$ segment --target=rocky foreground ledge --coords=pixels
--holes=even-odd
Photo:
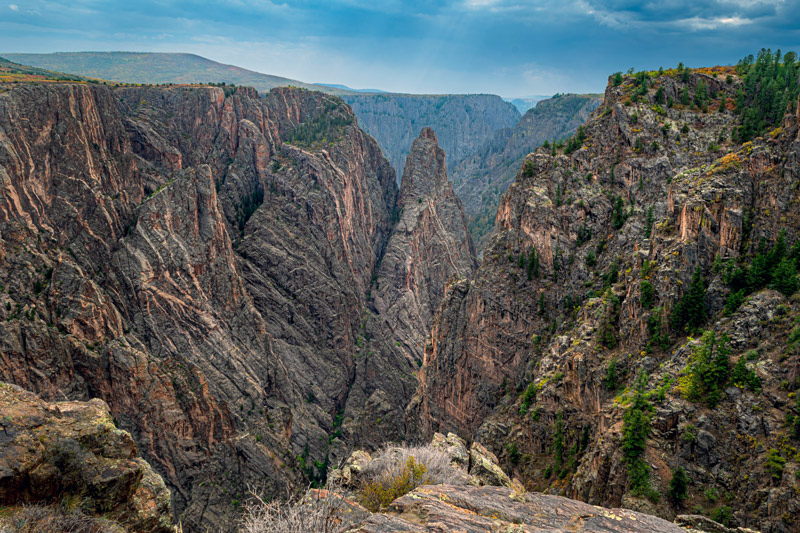
[[[49,403],[16,386],[0,382],[0,512],[0,531],[65,531],[79,523],[96,527],[79,531],[119,531],[164,533],[173,531],[171,523],[170,493],[160,476],[152,470],[149,464],[137,456],[136,445],[128,432],[117,429],[105,403],[97,398],[87,402],[69,401]]]
[[[625,509],[609,509],[558,496],[526,492],[519,481],[509,478],[499,465],[496,456],[477,442],[468,447],[465,442],[454,434],[443,435],[436,433],[430,447],[444,451],[451,457],[451,465],[464,472],[463,484],[424,485],[395,500],[380,512],[372,513],[358,503],[358,488],[375,459],[365,452],[357,452],[340,468],[330,474],[336,490],[310,490],[302,504],[312,507],[321,503],[333,508],[339,522],[338,531],[365,533],[393,533],[442,532],[477,533],[490,532],[513,533],[556,532],[600,533],[645,532],[684,533],[688,531],[712,533],[741,533],[753,531],[742,528],[730,529],[703,516],[680,515],[672,522],[653,516]]]

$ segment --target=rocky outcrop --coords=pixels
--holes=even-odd
[[[36,392],[47,400],[103,398],[121,427],[130,432],[140,452],[164,478],[172,493],[174,508],[186,530],[230,528],[248,486],[268,482],[268,496],[303,486],[358,442],[368,447],[405,434],[404,409],[415,389],[414,365],[383,321],[370,320],[370,286],[391,231],[398,195],[394,173],[375,142],[358,128],[350,109],[339,99],[299,89],[278,89],[262,98],[252,89],[223,87],[121,87],[67,84],[7,85],[0,104],[0,378]]]
[[[451,283],[435,318],[416,397],[408,412],[425,433],[452,431],[484,442],[531,489],[566,495],[597,505],[630,507],[672,519],[676,511],[665,496],[674,468],[683,467],[691,480],[685,506],[714,516],[730,514],[729,524],[776,532],[793,531],[798,500],[794,494],[796,460],[785,420],[794,414],[790,394],[797,386],[797,349],[787,349],[787,337],[800,313],[796,300],[771,291],[757,293],[730,318],[721,313],[729,291],[723,266],[728,259],[748,261],[762,238],[772,243],[784,227],[791,247],[800,228],[796,214],[798,165],[797,118],[788,113],[781,128],[744,146],[730,143],[730,130],[737,120],[732,103],[740,81],[732,68],[678,74],[674,71],[650,75],[644,90],[634,76],[607,88],[604,101],[584,127],[585,136],[567,151],[540,149],[527,157],[497,210],[496,229],[474,278]],[[761,390],[729,386],[720,405],[713,409],[686,397],[687,374],[697,344],[669,327],[670,312],[687,289],[697,266],[705,279],[710,328],[731,335],[731,365],[744,356],[761,380]],[[650,437],[642,456],[652,487],[663,496],[657,504],[633,494],[621,445],[623,424],[635,376],[646,373],[653,410]],[[704,111],[691,103],[701,85],[713,96]],[[647,284],[653,293],[642,296]]]
[[[425,335],[431,326],[434,314],[442,300],[445,286],[449,280],[469,277],[477,266],[474,247],[471,240],[461,204],[448,181],[444,151],[439,147],[435,133],[430,128],[424,128],[413,144],[405,166],[398,205],[399,218],[388,243],[378,271],[373,293],[375,309],[391,330],[410,360],[416,364],[421,364],[424,350]]]
[[[380,93],[382,94],[354,94],[342,95],[346,102],[351,105],[360,125],[376,139],[399,176],[403,175],[405,162],[413,142],[421,128],[429,127],[438,133],[439,142],[452,164],[472,154],[492,138],[496,131],[513,127],[520,120],[520,114],[513,105],[494,95],[413,95]]]
[[[0,382],[0,503],[4,508],[4,519],[14,520],[14,515],[26,504],[56,504],[73,499],[83,514],[106,517],[126,526],[124,531],[167,533],[173,531],[171,524],[170,494],[161,477],[152,470],[149,464],[137,456],[137,448],[130,434],[116,427],[105,403],[97,398],[86,402],[63,401],[49,403],[16,386]]]
[[[365,480],[360,477],[372,460],[366,452],[356,451],[343,468],[332,472],[333,485],[325,490],[311,489],[298,505],[302,512],[327,517],[326,525],[339,532],[438,532],[461,531],[471,532],[502,531],[536,532],[540,531],[617,532],[676,532],[691,531],[711,533],[727,533],[736,531],[702,516],[681,515],[674,524],[657,517],[625,509],[609,509],[558,496],[527,492],[518,481],[510,482],[494,455],[477,442],[473,442],[467,453],[466,441],[451,433],[446,436],[436,433],[428,450],[417,448],[419,457],[431,457],[431,449],[445,451],[452,459],[452,466],[465,471],[468,463],[470,475],[464,483],[434,484],[418,487],[392,501],[384,512],[371,513],[357,502]],[[497,474],[486,478],[487,471]],[[382,453],[393,453],[391,447]]]
[[[451,168],[454,189],[464,204],[472,235],[480,251],[488,242],[501,196],[513,181],[525,157],[546,141],[554,142],[572,136],[578,128],[602,102],[601,95],[585,95],[563,94],[538,102],[535,107],[527,111],[513,128],[498,130],[491,139],[469,156],[464,158]]]
[[[557,496],[528,493],[520,495],[505,487],[474,487],[439,485],[422,487],[394,501],[387,514],[375,514],[350,531],[359,533],[457,531],[476,533],[488,531],[518,531],[526,533],[544,531],[609,532],[663,532],[681,533],[686,530],[663,519],[624,509],[607,509]]]

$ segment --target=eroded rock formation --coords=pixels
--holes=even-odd
[[[796,115],[788,113],[781,128],[742,146],[729,141],[736,121],[734,97],[741,82],[732,68],[678,75],[674,71],[650,78],[644,89],[634,76],[607,88],[604,101],[585,126],[585,137],[567,151],[538,150],[527,157],[496,212],[496,232],[473,279],[451,282],[433,327],[416,397],[408,412],[424,434],[450,430],[486,442],[531,488],[571,496],[594,504],[629,507],[672,518],[676,511],[664,496],[658,504],[633,496],[621,444],[624,412],[628,409],[635,376],[647,374],[653,404],[652,427],[643,456],[652,487],[666,495],[673,468],[684,467],[691,481],[688,504],[711,514],[729,512],[731,523],[769,531],[793,531],[800,502],[794,494],[798,465],[784,420],[793,415],[789,393],[797,388],[798,351],[786,339],[800,315],[797,297],[789,299],[774,291],[759,292],[729,318],[721,313],[730,290],[725,283],[726,260],[751,257],[762,238],[772,244],[783,227],[792,245],[800,228],[797,213],[800,142]],[[697,344],[669,326],[671,311],[687,290],[697,266],[705,281],[707,310],[712,319],[706,327],[731,335],[731,365],[746,355],[764,388],[755,392],[729,385],[719,406],[713,409],[687,398],[687,375]],[[703,87],[711,97],[703,110],[692,101]],[[619,383],[608,385],[611,367]],[[653,290],[643,297],[645,282]]]

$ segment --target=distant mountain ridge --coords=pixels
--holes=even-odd
[[[220,63],[191,53],[89,52],[60,52],[45,54],[23,53],[0,53],[0,56],[15,62],[55,71],[70,72],[86,76],[121,82],[154,84],[169,83],[216,83],[223,82],[231,84],[251,86],[261,92],[267,92],[275,87],[293,86],[335,94],[342,94],[349,91],[333,87],[311,84],[283,77],[260,73],[236,66]]]

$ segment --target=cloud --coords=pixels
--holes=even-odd
[[[8,7],[13,11],[18,11],[19,9],[18,5],[14,4],[9,4]]]

